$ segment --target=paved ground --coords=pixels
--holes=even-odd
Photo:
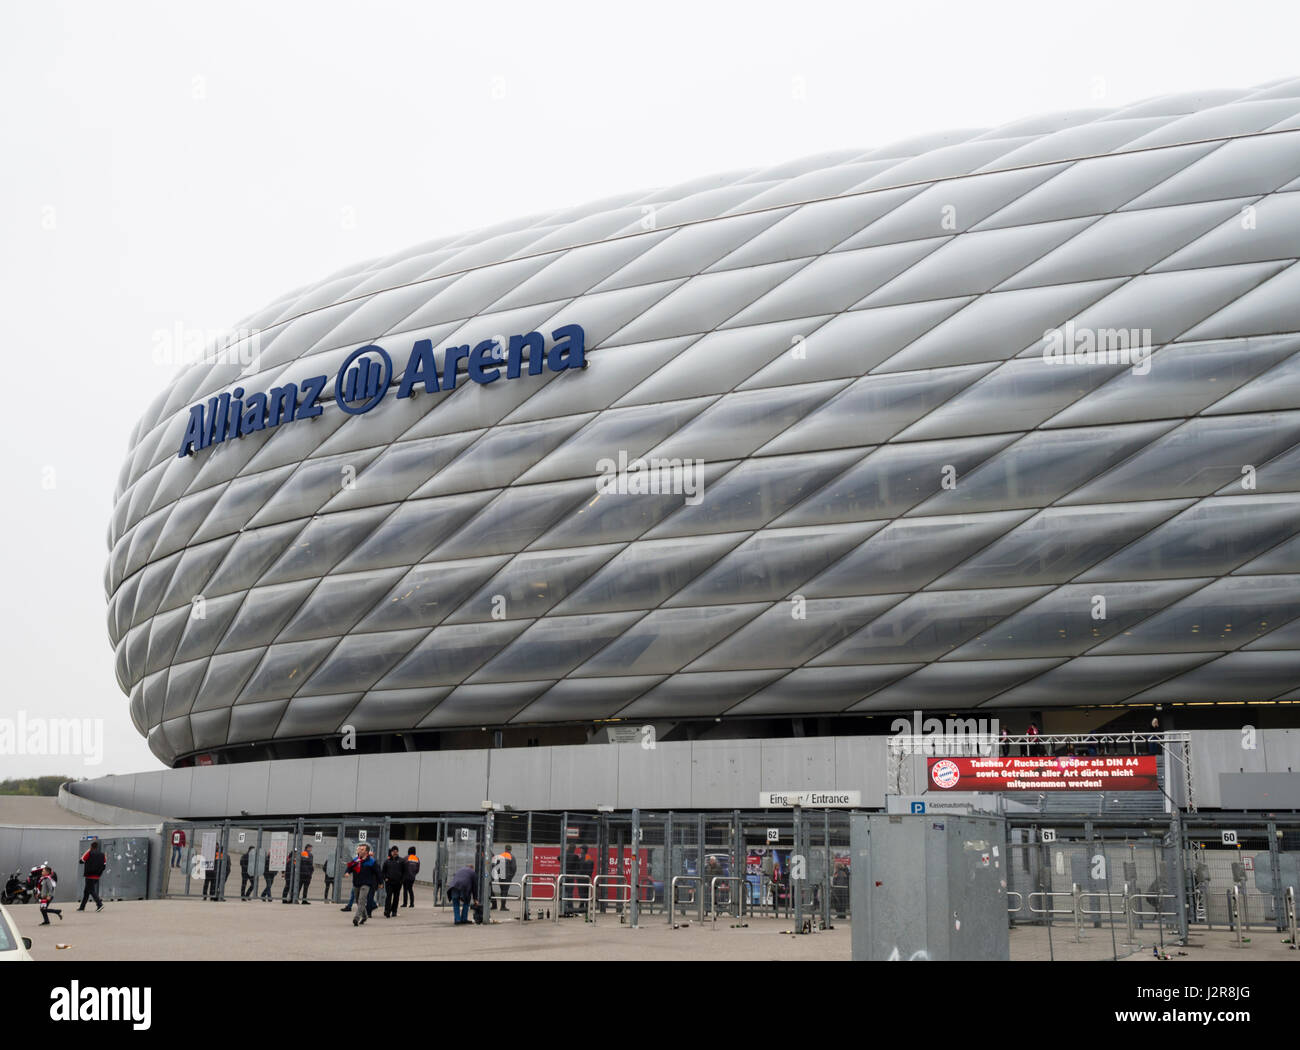
[[[747,928],[730,928],[725,920],[671,929],[662,915],[648,917],[637,931],[626,928],[613,913],[592,926],[576,919],[520,923],[515,918],[485,926],[453,927],[448,910],[424,907],[387,921],[379,914],[359,929],[335,906],[317,902],[308,907],[263,902],[167,900],[108,903],[102,913],[79,913],[65,902],[65,920],[40,928],[35,907],[20,906],[10,909],[23,934],[33,938],[33,956],[39,960],[324,960],[350,958],[452,960],[747,960],[756,961],[849,960],[851,951],[849,925],[807,936],[790,936],[787,920],[751,919]],[[1112,959],[1110,930],[1085,930],[1083,942],[1076,942],[1071,927],[1052,929],[1051,953],[1045,928],[1018,927],[1011,935],[1013,960]],[[1249,946],[1239,949],[1227,931],[1196,932],[1188,948],[1167,947],[1177,961],[1271,959],[1300,962],[1300,951],[1289,950],[1275,932],[1253,931]],[[1131,961],[1154,960],[1150,945],[1127,955]],[[1117,930],[1117,948],[1123,957],[1122,930]],[[1145,931],[1138,938],[1149,941],[1156,931]]]
[[[0,795],[0,824],[47,826],[90,826],[98,823],[59,807],[56,797]]]

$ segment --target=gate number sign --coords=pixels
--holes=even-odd
[[[358,840],[360,842],[365,842],[367,839],[367,829],[359,829]]]
[[[470,832],[470,828],[460,828],[460,839],[463,841],[469,841],[471,836]]]
[[[768,828],[766,831],[766,841],[770,843],[779,842],[780,836],[780,832],[778,828]]]
[[[1043,828],[1041,831],[1041,841],[1045,843],[1051,843],[1057,840],[1055,829]]]
[[[1238,838],[1236,830],[1228,830],[1226,829],[1222,831],[1222,845],[1238,845]]]
[[[314,834],[314,841],[317,843],[323,843],[323,831],[316,831]]]

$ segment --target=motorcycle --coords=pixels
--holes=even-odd
[[[20,877],[20,871],[15,871],[7,880],[4,889],[0,894],[0,904],[8,905],[14,903],[29,903],[33,895],[32,891],[28,886],[25,879]]]

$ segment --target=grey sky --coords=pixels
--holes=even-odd
[[[0,754],[0,777],[62,772],[93,776],[159,766],[130,723],[106,635],[103,575],[111,497],[132,426],[176,368],[153,360],[158,331],[224,329],[281,294],[348,264],[444,234],[639,188],[957,127],[990,126],[1052,110],[1123,105],[1153,95],[1201,88],[1247,86],[1300,73],[1295,44],[1300,15],[1292,4],[976,4],[662,3],[637,7],[607,4],[69,3],[11,3],[0,12],[6,59],[0,70],[0,292],[15,390],[0,420],[8,496],[1,526],[9,563],[1,622],[6,672],[0,719],[67,717],[104,719],[104,761],[88,767],[79,758]]]

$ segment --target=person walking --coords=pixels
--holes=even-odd
[[[309,895],[309,888],[313,875],[315,866],[313,854],[313,845],[305,844],[299,860],[300,903],[304,905],[310,904]]]
[[[56,884],[51,867],[47,865],[43,869],[43,873],[38,886],[37,898],[42,916],[42,925],[50,925],[47,914],[53,913],[62,919],[62,910],[51,907],[54,899]]]
[[[255,863],[256,859],[254,850],[248,850],[241,855],[240,863],[241,879],[240,897],[241,901],[249,898],[256,885],[256,870]]]
[[[93,839],[88,849],[81,857],[79,863],[83,866],[84,876],[84,887],[82,901],[77,910],[84,911],[87,901],[93,898],[96,903],[96,912],[103,910],[103,903],[100,894],[100,880],[107,867],[106,858],[101,849],[99,839]]]
[[[390,846],[388,857],[383,864],[383,873],[385,890],[384,917],[395,917],[399,908],[402,887],[406,874],[406,860],[401,856],[399,846]]]
[[[269,902],[273,900],[272,895],[272,886],[275,875],[272,869],[271,862],[271,853],[268,848],[265,855],[264,867],[263,874],[265,882],[265,886],[261,895],[261,899]]]
[[[180,829],[176,829],[172,832],[171,839],[171,845],[172,849],[171,858],[171,868],[180,868],[182,865],[181,861],[182,853],[186,845],[186,834],[184,830]]]
[[[456,871],[448,887],[448,898],[452,902],[454,925],[470,924],[468,918],[470,903],[478,904],[478,892],[477,881],[473,867],[468,864]]]
[[[375,892],[378,879],[378,871],[374,856],[370,855],[369,848],[364,842],[357,846],[357,854],[349,864],[347,869],[353,874],[353,889],[356,899],[358,914],[353,917],[353,926],[366,923],[375,907]]]
[[[409,849],[406,859],[406,868],[402,885],[402,907],[414,908],[414,899],[413,888],[416,876],[420,869],[420,863],[416,848],[413,844]]]
[[[324,891],[322,901],[328,902],[335,879],[337,860],[333,850],[327,856],[321,865],[324,881]]]

